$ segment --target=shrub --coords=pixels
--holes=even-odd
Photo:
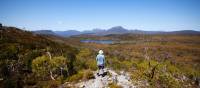
[[[164,88],[180,88],[181,87],[179,81],[176,80],[172,75],[168,74],[163,74],[159,75],[159,77],[157,81],[158,83],[159,81],[159,85]]]
[[[180,87],[181,84],[180,83],[174,76],[173,74],[175,73],[179,73],[179,69],[175,66],[167,62],[161,63],[158,62],[153,60],[148,61],[144,60],[136,62],[133,63],[135,64],[137,68],[133,73],[132,76],[131,74],[132,79],[137,80],[141,80],[139,81],[144,80],[142,81],[147,80],[150,84],[150,86],[155,87],[164,87],[175,88]],[[153,69],[154,68],[155,68],[154,73],[154,74],[152,73]],[[150,66],[149,64],[150,61]],[[153,74],[153,79],[152,77]],[[164,70],[165,69],[167,70]]]
[[[97,65],[95,59],[89,59],[87,63],[85,64],[89,67],[88,68],[94,71],[98,70],[97,69]]]
[[[49,80],[46,88],[58,88],[59,86],[60,85],[61,85],[60,81],[58,81],[50,80],[50,82]]]
[[[94,78],[93,72],[90,70],[82,70],[80,71],[76,74],[73,75],[66,80],[73,82],[77,82],[82,80],[86,80]]]
[[[92,71],[88,69],[89,70],[85,70],[84,72],[84,76],[83,79],[86,80],[95,78]]]
[[[119,62],[118,58],[114,57],[107,57],[110,59],[107,59],[107,61],[106,65],[107,65],[113,69],[116,70],[121,70],[123,66],[122,67],[120,60]]]
[[[61,75],[61,72],[60,71],[62,67],[62,71],[68,71],[67,64],[67,59],[61,56],[57,57],[53,57],[50,61],[49,57],[45,56],[40,56],[42,57],[38,57],[32,61],[32,71],[39,77],[44,77],[42,78],[49,76],[50,72],[49,74],[50,71],[54,73],[54,74]]]
[[[50,80],[48,81],[40,81],[37,83],[37,87],[42,88],[58,88],[60,84],[61,85],[62,84],[58,81],[54,80]]]
[[[76,56],[77,60],[76,58],[75,65],[74,64],[75,68],[77,71],[80,70],[86,69],[97,70],[96,61],[96,59],[94,58],[96,58],[92,52],[91,50],[84,48],[83,50],[82,48]]]
[[[57,57],[53,57],[50,61],[51,69],[54,70],[55,70],[62,67],[63,69],[67,70],[67,65],[66,67],[67,61],[67,59],[61,56]]]
[[[188,78],[192,79],[196,77],[200,77],[200,70],[198,70],[188,66],[187,66],[183,68],[181,67],[179,67],[182,73],[188,77]]]
[[[33,50],[25,54],[24,58],[24,62],[27,70],[31,70],[32,60],[41,55],[41,51],[37,50]]]
[[[45,56],[40,56],[42,57],[38,57],[32,61],[32,70],[37,76],[42,77],[44,78],[47,74],[48,75],[50,67],[49,63],[50,61],[50,59],[49,58]]]
[[[76,82],[80,81],[83,77],[84,75],[83,71],[79,71],[78,73],[73,75],[66,79],[71,82]]]
[[[109,83],[109,88],[123,88],[123,87],[118,85],[115,83],[111,83],[110,85]]]

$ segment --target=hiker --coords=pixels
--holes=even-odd
[[[97,74],[98,76],[102,75],[103,77],[104,71],[103,71],[105,64],[105,56],[103,55],[103,51],[101,50],[99,50],[99,53],[96,58],[97,64],[99,70]]]

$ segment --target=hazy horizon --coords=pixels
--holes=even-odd
[[[77,31],[81,32],[88,31],[92,31],[97,29],[98,30],[108,30],[112,28],[112,27],[110,28],[106,29],[100,28],[96,28],[85,30],[69,29],[65,30],[57,30],[47,29],[33,30],[29,30],[32,31],[41,31],[46,30],[49,31],[47,30],[54,31],[62,31],[60,32],[65,31]],[[168,32],[181,31],[188,31],[186,30],[150,30],[136,29],[128,29],[122,26],[120,26],[127,30],[133,30],[146,31],[155,31]],[[193,31],[199,31],[200,33],[200,30],[190,30]],[[113,26],[113,27],[117,27],[118,26]],[[26,28],[25,30],[27,30]]]
[[[168,31],[189,30],[193,30],[200,31],[200,0],[122,0],[124,1],[116,0],[2,0],[0,4],[0,23],[7,26],[13,26],[21,28],[25,28],[28,30],[52,30],[56,31],[75,30],[81,31],[86,30],[91,30],[97,28],[104,29],[108,29],[115,26],[121,26],[127,29],[135,29],[149,31]]]

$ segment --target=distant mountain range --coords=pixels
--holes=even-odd
[[[64,37],[66,37],[78,35],[96,35],[100,36],[112,34],[124,34],[128,33],[137,34],[200,34],[200,32],[199,31],[189,30],[173,31],[169,32],[159,31],[150,31],[136,30],[138,29],[132,30],[126,29],[121,26],[117,26],[107,29],[96,29],[85,31],[81,31],[83,32],[75,30],[60,31],[44,30],[32,31],[37,34],[52,35],[56,35]]]
[[[66,31],[54,31],[54,33],[60,36],[67,37],[67,36],[78,35],[82,34],[82,32],[75,30],[70,30]]]

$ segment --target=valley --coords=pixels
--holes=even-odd
[[[110,69],[110,73],[112,76],[112,72],[118,73],[120,77],[121,72],[129,73],[129,81],[133,87],[155,87],[160,88],[164,87],[171,88],[198,88],[200,84],[200,35],[198,34],[136,34],[132,33],[118,34],[110,34],[101,36],[84,34],[79,35],[75,35],[68,37],[64,37],[48,34],[36,34],[32,32],[13,27],[7,27],[3,26],[0,30],[1,34],[0,49],[0,79],[0,87],[42,87],[53,88],[63,86],[61,87],[67,88],[74,85],[78,83],[87,82],[98,79],[95,74],[97,70],[96,59],[95,59],[97,54],[100,49],[104,51],[106,62],[106,68]],[[121,88],[120,83],[111,82],[106,86],[113,88]],[[63,85],[67,83],[72,84],[71,86]],[[91,40],[84,42],[81,42],[85,40]]]

